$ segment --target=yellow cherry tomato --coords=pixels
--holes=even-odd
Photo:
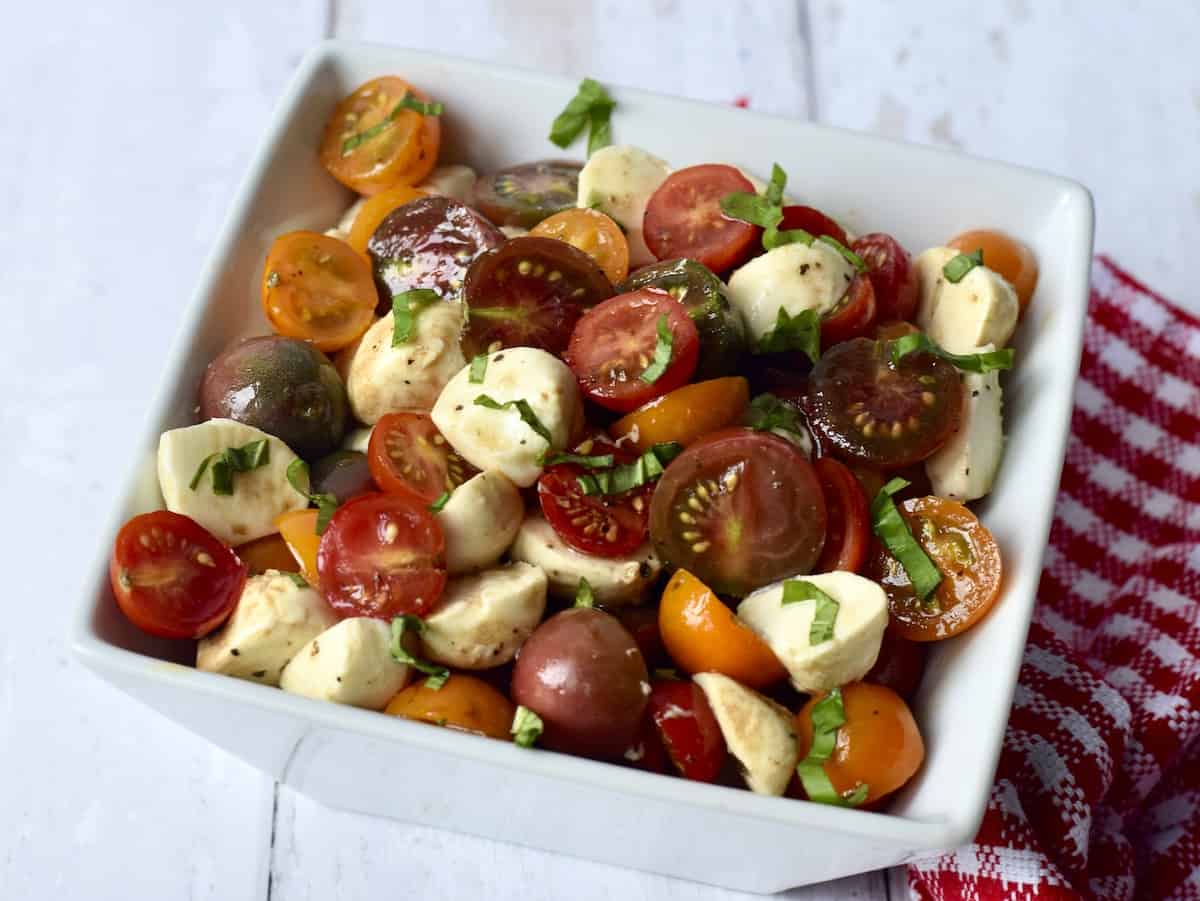
[[[611,425],[608,432],[615,438],[630,436],[629,445],[643,452],[657,443],[674,441],[686,446],[709,433],[733,423],[744,413],[749,400],[749,388],[747,380],[741,377],[726,377],[687,385],[643,405]]]
[[[360,254],[366,254],[368,241],[385,218],[395,209],[422,197],[426,196],[424,192],[407,185],[398,185],[366,199],[356,215],[346,242]]]
[[[629,248],[627,240],[616,222],[604,213],[588,208],[576,208],[559,212],[538,223],[531,231],[531,235],[561,240],[588,254],[614,284],[620,282],[629,274]]]
[[[982,249],[984,265],[999,274],[1013,285],[1022,313],[1028,305],[1035,290],[1038,277],[1038,264],[1030,248],[1023,243],[999,231],[993,230],[971,230],[956,236],[946,245],[966,254]]]
[[[293,557],[299,565],[300,572],[311,585],[318,585],[317,556],[321,536],[316,533],[318,511],[314,509],[305,509],[283,513],[275,519],[275,524]]]
[[[508,741],[515,708],[510,700],[482,679],[455,672],[439,689],[428,688],[423,678],[405,688],[390,701],[384,711],[388,714]]]

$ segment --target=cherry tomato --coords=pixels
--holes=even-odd
[[[628,412],[687,383],[695,371],[700,349],[698,331],[683,306],[664,291],[644,289],[605,300],[585,313],[576,324],[564,358],[575,374],[584,395],[601,406],[620,412]],[[656,358],[656,349],[660,341],[660,323],[665,323],[670,334],[669,362],[652,382],[642,378]]]
[[[651,495],[654,489],[653,484],[647,484],[617,495],[585,495],[577,478],[589,471],[579,464],[563,463],[548,467],[538,480],[538,500],[546,519],[566,544],[584,553],[607,557],[620,557],[634,552],[646,539]],[[615,463],[629,463],[634,459],[633,454],[597,441],[589,452],[594,455],[613,454]]]
[[[492,221],[499,225],[515,226],[529,229],[556,213],[576,207],[578,196],[578,179],[581,165],[575,161],[549,160],[523,164],[480,177],[476,182],[474,204]]]
[[[511,701],[488,683],[476,677],[454,672],[438,690],[428,687],[424,678],[420,678],[395,695],[384,710],[388,714],[501,740],[511,740],[510,728],[515,714],[515,707]]]
[[[659,774],[667,774],[668,768],[667,756],[654,721],[648,714],[643,717],[633,740],[622,756],[624,760],[641,770]]]
[[[648,706],[648,713],[657,729],[659,739],[676,771],[685,778],[702,782],[713,782],[719,774],[727,756],[726,745],[719,725],[701,689],[690,681],[661,680],[653,683]]]
[[[924,758],[924,745],[919,729],[906,703],[890,688],[859,682],[841,687],[845,723],[839,728],[834,752],[822,767],[836,792],[844,795],[866,784],[868,793],[863,803],[869,805],[903,786],[919,769]],[[813,735],[812,710],[824,694],[812,697],[796,716],[795,725],[801,760],[808,755]]]
[[[326,125],[320,151],[321,164],[341,183],[363,195],[371,195],[397,184],[416,184],[432,171],[440,149],[441,126],[438,117],[400,107],[400,101],[410,92],[421,101],[428,102],[429,98],[398,77],[388,76],[368,81],[340,102]]]
[[[368,463],[374,480],[382,491],[404,495],[419,503],[430,504],[445,492],[451,492],[478,472],[449,445],[427,413],[403,411],[385,414],[372,430],[368,448]]]
[[[887,322],[878,322],[872,332],[872,337],[880,341],[894,341],[906,335],[916,333],[920,331],[915,325],[907,321],[894,320]]]
[[[648,667],[669,667],[669,663],[659,630],[657,607],[641,606],[624,606],[611,611],[618,619],[634,639]]]
[[[783,218],[777,227],[781,230],[800,229],[806,231],[816,237],[826,235],[833,238],[845,246],[849,246],[848,238],[843,228],[836,222],[815,208],[807,206],[794,205],[783,207]]]
[[[919,687],[924,671],[928,654],[928,644],[909,640],[900,636],[894,627],[890,626],[885,633],[876,663],[863,679],[867,682],[888,687],[906,700],[911,700]]]
[[[833,310],[822,319],[821,328],[822,347],[826,349],[838,343],[869,334],[876,320],[877,311],[874,291],[870,279],[860,273],[853,278],[845,296]]]
[[[708,434],[740,420],[749,400],[749,387],[745,378],[727,377],[684,386],[633,411],[612,425],[608,431],[617,439],[627,438],[623,445],[644,452],[656,443],[675,442],[688,446]]]
[[[539,237],[521,237],[481,256],[467,272],[464,294],[471,312],[463,347],[469,356],[489,350],[497,341],[502,346],[531,346],[560,355],[566,347],[576,323],[585,310],[612,295],[612,286],[603,272],[587,254],[561,241]]]
[[[627,240],[616,222],[600,211],[586,208],[572,208],[555,214],[536,225],[531,231],[531,235],[563,241],[589,255],[614,284],[627,277],[629,265],[629,248]]]
[[[320,590],[330,605],[342,616],[370,616],[386,620],[406,612],[422,616],[434,610],[446,583],[444,536],[439,525],[425,505],[399,494],[364,494],[339,507],[332,517],[320,541],[317,562]]]
[[[736,617],[706,585],[689,572],[681,569],[673,575],[664,591],[659,608],[659,629],[664,644],[674,663],[687,673],[719,672],[753,688],[764,688],[783,679],[787,672],[768,645]]]
[[[719,431],[694,444],[673,460],[661,477],[651,502],[650,531],[657,552],[671,565],[686,569],[719,592],[739,596],[784,577],[811,572],[821,553],[826,531],[826,507],[820,484],[808,459],[789,442],[767,433],[738,428]]]
[[[338,503],[343,503],[353,497],[377,490],[376,485],[371,474],[366,454],[352,450],[339,450],[325,456],[313,463],[310,472],[310,489],[313,494],[332,494]]]
[[[879,318],[883,320],[911,320],[915,315],[919,298],[916,271],[906,250],[892,236],[882,233],[873,233],[857,237],[851,244],[851,249],[861,257],[869,268],[869,276],[874,292]]]
[[[447,298],[458,296],[461,292],[468,268],[472,262],[485,252],[501,246],[506,240],[504,234],[477,212],[454,200],[444,197],[434,196],[415,200],[393,209],[374,230],[367,242],[367,252],[371,261],[381,301],[381,314],[390,309],[392,295],[415,289],[430,289]]]
[[[293,556],[285,540],[278,534],[271,534],[236,547],[235,552],[247,567],[248,575],[257,575],[270,570],[285,572],[300,572],[300,566]]]
[[[294,559],[299,566],[299,571],[311,585],[317,586],[319,582],[317,566],[317,559],[321,536],[317,534],[318,511],[314,509],[292,510],[282,514],[274,522]]]
[[[936,451],[959,428],[962,406],[962,384],[954,365],[925,352],[910,353],[894,365],[890,359],[888,343],[861,338],[837,345],[821,356],[810,377],[806,406],[813,428],[827,439],[839,456],[882,468],[898,468],[923,460]]]
[[[1022,313],[1028,305],[1036,288],[1038,276],[1038,265],[1030,247],[998,230],[972,230],[956,236],[946,245],[965,253],[983,250],[984,265],[1001,275],[1014,287]]]
[[[186,516],[166,511],[157,511],[137,516],[125,523],[117,534],[109,567],[111,585],[118,606],[134,625],[150,634],[167,638],[199,638],[212,631],[231,614],[244,586],[247,568],[236,554],[200,525]]]
[[[880,583],[888,597],[892,626],[901,637],[916,641],[937,641],[959,634],[978,622],[991,608],[999,596],[1002,574],[1001,556],[993,536],[964,505],[943,498],[930,496],[904,501],[897,506],[917,541],[942,574],[942,581],[926,601],[917,597],[905,570],[880,542],[876,543],[864,574]]]
[[[356,215],[347,238],[347,243],[360,254],[366,255],[369,241],[376,230],[392,211],[406,204],[426,196],[424,192],[416,189],[409,185],[397,185],[365,200]]]
[[[367,329],[373,320],[378,298],[369,267],[361,256],[343,241],[314,232],[296,231],[277,238],[269,251],[263,271],[261,293],[264,312],[277,334],[310,341],[321,351],[333,351],[349,345]]]
[[[658,188],[648,201],[643,224],[644,239],[650,251],[660,260],[686,257],[697,261],[717,273],[731,270],[748,259],[761,235],[761,229],[748,223],[726,217],[719,206],[722,198],[734,192],[754,193],[754,185],[732,166],[711,164],[690,167],[674,172]]]
[[[868,504],[858,481],[846,466],[831,458],[825,457],[816,461],[814,468],[824,493],[827,513],[827,530],[824,548],[815,568],[818,573],[839,570],[857,572],[865,561],[871,538]]]

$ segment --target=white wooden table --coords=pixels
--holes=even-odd
[[[337,35],[437,49],[725,102],[745,95],[754,108],[968,150],[1070,174],[1092,187],[1099,205],[1097,247],[1196,311],[1200,301],[1187,269],[1200,233],[1200,194],[1194,149],[1200,145],[1200,77],[1193,61],[1200,6],[1162,1],[1137,8],[1113,2],[908,3],[786,2],[443,0],[439,4],[332,0],[212,1],[186,5],[42,1],[9,6],[0,40],[0,246],[4,253],[0,295],[6,352],[0,359],[0,431],[10,458],[0,472],[6,611],[0,651],[0,897],[250,901],[353,897],[384,893],[436,898],[729,899],[737,894],[325,809],[291,793],[89,677],[67,656],[63,634],[87,565],[109,536],[96,533],[113,496],[180,312],[267,115],[303,51],[323,36]],[[795,892],[795,898],[882,897],[888,880],[878,874]]]

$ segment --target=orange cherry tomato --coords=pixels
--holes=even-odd
[[[899,636],[914,641],[936,641],[957,635],[978,622],[996,602],[1001,587],[1002,565],[999,549],[992,535],[966,506],[933,495],[905,500],[898,506],[914,537],[942,574],[942,581],[926,601],[917,598],[904,567],[877,540],[863,574],[880,583],[888,597],[892,626]]]
[[[628,445],[642,452],[657,443],[675,441],[685,446],[710,433],[733,423],[742,415],[749,401],[749,388],[747,380],[741,377],[726,377],[687,385],[645,404],[614,423],[609,430],[616,439],[631,435]]]
[[[869,805],[903,786],[919,769],[924,758],[924,745],[919,729],[906,703],[892,689],[859,681],[840,688],[846,722],[839,728],[834,751],[823,767],[834,789],[842,796],[865,784],[869,789],[864,804]],[[813,696],[794,718],[800,759],[807,757],[813,738],[812,710],[824,693]]]
[[[274,522],[295,561],[299,564],[299,571],[311,585],[318,585],[317,554],[321,536],[316,533],[318,511],[314,509],[304,509],[282,513]]]
[[[425,196],[425,192],[416,189],[408,185],[398,185],[367,198],[356,215],[346,242],[359,253],[366,255],[368,241],[385,218],[397,208]]]
[[[469,675],[453,673],[440,689],[430,689],[423,678],[402,690],[390,701],[385,710],[387,714],[502,740],[509,740],[511,724],[515,714],[515,707],[509,699],[485,681]]]
[[[282,572],[300,572],[300,565],[293,556],[286,541],[278,534],[272,534],[235,547],[235,552],[248,568],[249,575],[257,575],[269,570],[276,570]]]
[[[666,651],[678,666],[689,673],[719,672],[753,688],[763,688],[784,679],[786,671],[768,645],[738,619],[710,589],[689,572],[681,569],[672,577],[663,593],[659,609],[659,629]]]
[[[370,196],[398,184],[415,185],[427,176],[436,163],[440,147],[441,129],[439,118],[400,106],[401,101],[409,92],[424,103],[430,99],[399,77],[389,76],[372,80],[362,85],[340,103],[326,125],[319,155],[323,166],[339,181],[362,195]]]
[[[1036,288],[1038,276],[1038,264],[1030,248],[1023,243],[999,231],[993,230],[971,230],[957,236],[948,242],[948,246],[965,253],[973,252],[978,249],[983,251],[984,265],[1004,277],[1015,289],[1022,313],[1028,305]]]
[[[328,352],[343,348],[355,341],[372,323],[378,298],[370,264],[344,241],[314,232],[296,231],[277,237],[268,254],[262,277],[262,300],[266,316],[277,333],[288,337],[311,341],[318,349]]]
[[[614,220],[600,211],[587,208],[578,208],[561,211],[543,220],[530,231],[532,235],[561,240],[588,254],[614,284],[624,279],[629,272],[629,248],[627,240]]]

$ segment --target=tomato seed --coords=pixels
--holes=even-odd
[[[921,402],[926,406],[933,406],[936,401],[936,397],[931,391],[924,391],[921,395]]]
[[[207,551],[201,551],[193,557],[198,564],[208,567],[215,567],[216,563],[212,556]]]

